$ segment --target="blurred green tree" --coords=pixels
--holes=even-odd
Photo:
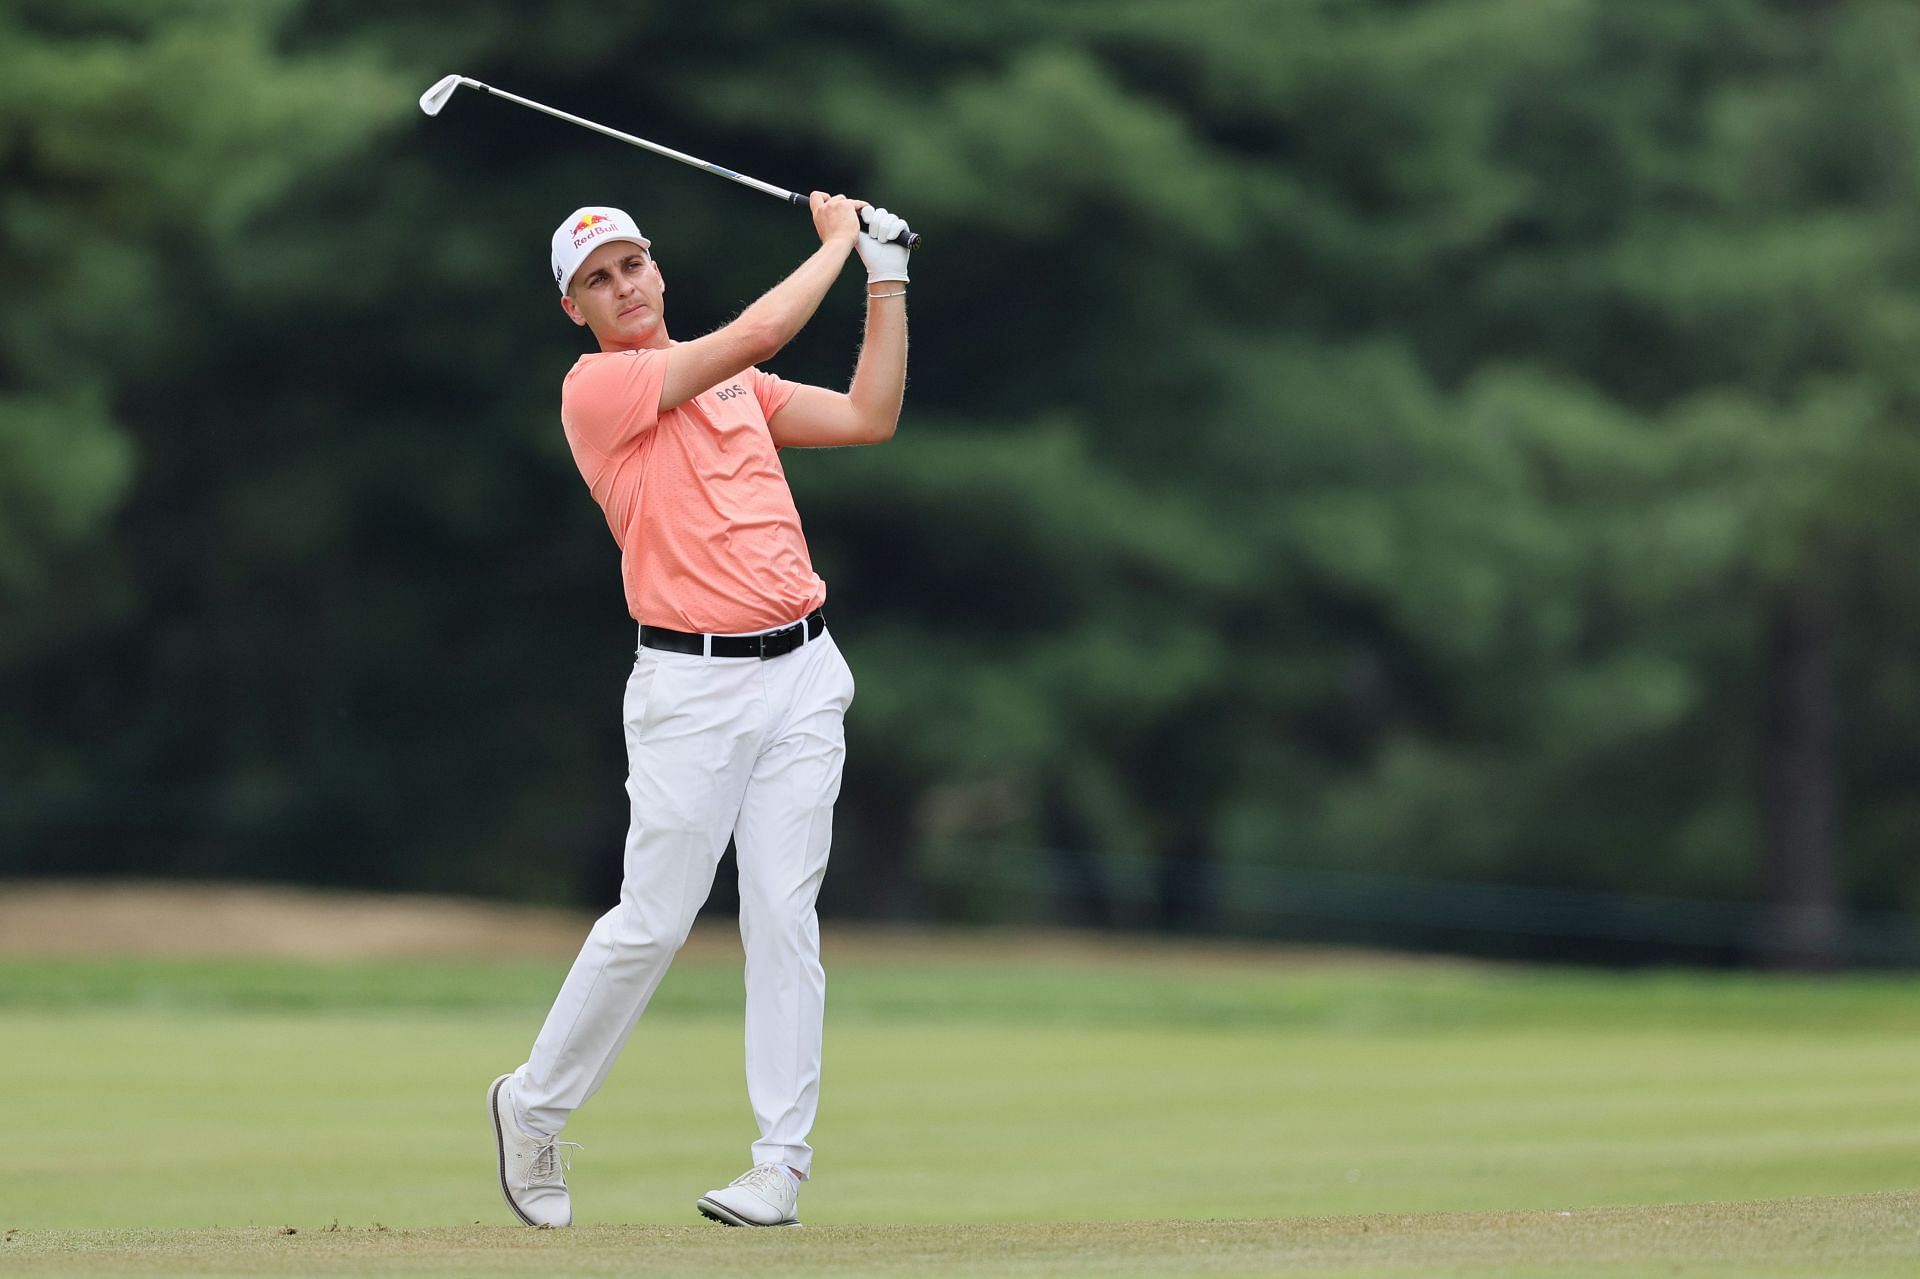
[[[222,358],[248,338],[224,303],[240,261],[290,191],[364,148],[373,129],[405,101],[392,78],[363,56],[289,55],[279,45],[292,0],[148,4],[133,0],[17,0],[0,9],[0,278],[7,302],[0,318],[0,664],[9,692],[0,740],[5,779],[0,848],[24,865],[52,869],[151,867],[140,839],[146,828],[180,829],[165,777],[203,744],[217,767],[231,758],[191,715],[166,728],[182,702],[227,708],[220,680],[157,687],[167,649],[203,644],[209,654],[229,652],[195,588],[241,553],[196,529],[196,519],[226,503],[253,502],[271,517],[237,532],[236,542],[259,538],[292,503],[222,490],[218,454],[226,431],[271,437],[280,424],[243,406],[225,421],[196,415],[194,387],[205,378],[242,376],[258,387],[262,371],[222,368]],[[276,272],[282,305],[299,305],[307,282]],[[175,844],[156,861],[190,868],[197,856]]]

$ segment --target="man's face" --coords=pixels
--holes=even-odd
[[[662,311],[664,281],[647,248],[633,242],[615,241],[598,246],[578,268],[561,303],[575,323],[589,327],[605,350],[666,345],[667,340]]]

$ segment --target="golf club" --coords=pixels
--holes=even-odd
[[[422,110],[427,116],[437,116],[457,88],[464,86],[481,91],[728,179],[801,207],[808,205],[806,197],[673,149],[499,89],[465,76],[455,74],[444,77],[427,90],[418,101]],[[893,242],[903,244],[910,249],[917,248],[922,237],[909,231],[895,236]],[[867,223],[867,212],[863,209],[860,215],[863,228]]]

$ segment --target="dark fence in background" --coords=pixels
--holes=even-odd
[[[1780,936],[1801,933],[1795,913],[1754,903],[1357,873],[1274,865],[1173,862],[1121,853],[1087,854],[1005,844],[977,843],[956,847],[927,885],[936,918],[1179,932],[1600,963],[1742,964],[1768,953]],[[1920,967],[1920,917],[1898,912],[1856,910],[1841,913],[1835,962],[1860,967]],[[1182,903],[1169,918],[1169,901]]]

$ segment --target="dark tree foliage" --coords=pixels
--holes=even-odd
[[[438,75],[457,70],[792,187],[844,190],[904,212],[928,240],[914,265],[912,384],[899,438],[883,448],[787,457],[836,625],[861,682],[828,907],[838,913],[1007,919],[1047,910],[1082,923],[1260,929],[1456,945],[1467,935],[1415,910],[1312,919],[1284,890],[1328,875],[1451,880],[1770,904],[1725,952],[1816,964],[1844,954],[1843,911],[1920,908],[1920,669],[1914,657],[1920,235],[1920,15],[1905,4],[1584,0],[778,4],[568,6],[347,0],[13,0],[0,27],[0,873],[208,874],[598,902],[616,882],[623,811],[617,697],[631,645],[612,542],[572,468],[556,423],[557,383],[581,345],[544,275],[546,235],[578,203],[629,206],[653,235],[681,336],[718,325],[809,251],[806,219],[762,196],[471,92],[429,122],[412,102]],[[772,367],[787,377],[841,383],[859,334],[856,275]],[[1575,953],[1548,928],[1517,928],[1503,945]]]

